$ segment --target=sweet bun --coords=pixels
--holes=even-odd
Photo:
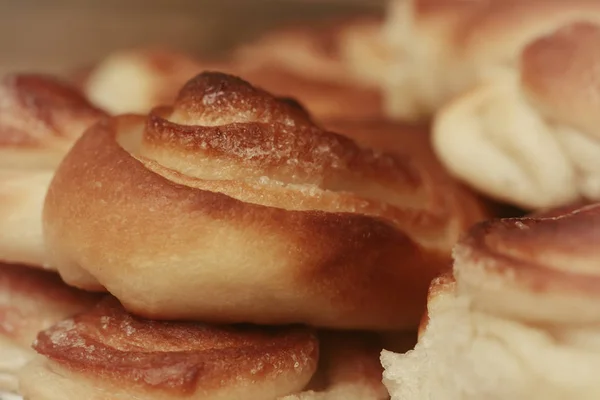
[[[269,324],[304,323],[325,327],[386,330],[415,327],[424,306],[426,289],[431,279],[448,264],[451,247],[464,227],[485,217],[483,211],[437,209],[435,181],[417,160],[363,148],[341,135],[322,130],[293,102],[280,100],[236,77],[217,73],[203,73],[185,84],[173,107],[155,109],[148,117],[126,116],[99,123],[79,140],[57,171],[46,198],[44,213],[44,234],[53,265],[68,283],[85,289],[107,290],[117,297],[130,312],[150,318]],[[474,222],[464,223],[462,215],[472,212]]]
[[[94,295],[66,286],[56,274],[18,265],[0,264],[0,390],[16,391],[17,387],[17,373],[35,354],[31,349],[31,344],[34,340],[38,332],[49,327],[59,321],[92,306],[97,299]]]
[[[447,399],[452,400],[485,399],[597,399],[600,395],[600,385],[594,372],[600,363],[600,349],[597,337],[600,315],[596,306],[598,299],[598,254],[596,245],[600,237],[600,205],[591,205],[556,216],[499,220],[487,222],[475,226],[455,248],[454,276],[445,276],[434,281],[430,290],[427,318],[418,343],[414,350],[405,355],[383,352],[382,361],[385,368],[384,381],[394,399]]]
[[[305,105],[313,115],[321,119],[328,119],[342,116],[356,118],[380,116],[382,108],[380,92],[376,85],[380,75],[378,66],[386,55],[378,36],[380,21],[375,19],[354,19],[330,23],[326,27],[300,28],[288,28],[267,33],[255,41],[235,49],[229,57],[218,61],[200,61],[188,55],[162,49],[135,49],[119,51],[108,56],[89,71],[81,81],[85,92],[92,101],[114,114],[133,113],[146,113],[156,106],[172,104],[180,87],[195,75],[207,70],[224,72],[240,76],[258,86],[279,96],[288,97],[292,95]]]
[[[312,329],[300,327],[213,326],[199,323],[159,322],[139,319],[128,314],[113,297],[107,297],[94,308],[57,324],[39,334],[34,346],[39,355],[20,373],[20,389],[26,399],[33,400],[105,400],[108,392],[111,399],[124,400],[143,398],[148,400],[187,399],[273,399],[301,390],[309,381],[316,370],[319,356],[318,339]]]
[[[473,1],[455,0],[393,0],[383,30],[384,43],[388,49],[387,68],[382,85],[385,96],[385,111],[393,116],[405,119],[420,119],[429,117],[455,97],[484,82],[493,82],[518,74],[520,52],[533,41],[567,25],[580,21],[600,23],[600,3],[594,0],[477,0]]]
[[[172,50],[161,48],[141,48],[139,49],[129,49],[113,52],[99,62],[77,80],[83,91],[93,103],[113,114],[138,113],[147,113],[153,108],[159,105],[171,104],[174,100],[178,89],[192,77],[204,70],[224,70],[228,67],[225,63],[209,62],[201,62],[188,55]]]
[[[234,51],[233,58],[237,67],[236,74],[262,88],[279,96],[292,96],[304,104],[310,113],[320,120],[327,120],[342,117],[356,119],[379,117],[382,115],[382,98],[377,85],[379,81],[378,66],[383,63],[385,52],[379,39],[381,21],[374,18],[355,19],[327,21],[327,25],[307,27],[290,27],[270,32],[256,40]]]
[[[66,84],[46,76],[21,74],[6,76],[0,83],[0,260],[37,266],[45,266],[45,260],[41,228],[41,214],[45,194],[55,168],[76,139],[82,134],[84,130],[105,115],[102,111],[94,107],[76,90]]]
[[[520,77],[481,85],[455,100],[441,110],[434,125],[434,146],[440,158],[452,173],[483,193],[525,208],[534,209],[563,206],[579,200],[600,200],[600,132],[596,110],[600,104],[600,25],[577,23],[558,30],[532,43],[524,49],[521,58]]]

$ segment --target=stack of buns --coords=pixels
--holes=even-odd
[[[34,347],[39,355],[21,374],[21,392],[30,400],[73,399],[104,399],[108,392],[116,399],[149,398],[192,398],[387,399],[377,354],[386,345],[406,350],[406,344],[424,309],[428,283],[447,266],[452,246],[462,231],[487,214],[479,200],[448,177],[432,155],[425,134],[385,122],[346,123],[347,137],[321,128],[298,103],[276,97],[239,78],[222,73],[208,72],[196,76],[183,86],[172,105],[155,108],[147,115],[124,115],[102,120],[84,133],[59,165],[47,194],[43,214],[44,237],[50,263],[68,284],[82,289],[112,294],[92,309],[40,333]],[[396,152],[381,152],[391,134],[406,141]],[[355,134],[362,145],[348,137]]]
[[[279,29],[237,48],[221,59],[199,59],[167,49],[151,48],[118,51],[72,79],[71,85],[43,75],[11,75],[0,83],[0,340],[0,388],[33,400],[172,400],[176,399],[345,400],[596,399],[600,391],[595,375],[598,314],[595,309],[595,244],[600,238],[600,206],[588,203],[600,199],[600,133],[593,111],[600,97],[600,3],[594,0],[391,0],[386,17],[331,21],[323,27]],[[522,208],[515,219],[502,219],[490,199]]]
[[[78,91],[64,83],[46,76],[21,74],[6,76],[0,83],[0,140],[2,145],[0,164],[0,227],[0,350],[0,390],[14,391],[18,387],[16,374],[34,355],[31,344],[38,332],[94,304],[96,296],[65,285],[54,272],[41,270],[49,266],[43,242],[42,227],[42,211],[45,195],[55,170],[62,158],[85,129],[106,115],[90,104]]]

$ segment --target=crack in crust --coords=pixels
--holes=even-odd
[[[392,155],[360,147],[345,137],[322,130],[293,102],[280,100],[238,78],[218,73],[204,73],[191,80],[182,90],[173,108],[156,108],[148,117],[122,116],[97,125],[78,142],[58,170],[47,196],[44,214],[46,243],[60,272],[69,283],[89,289],[106,289],[116,296],[130,312],[157,319],[195,319],[224,322],[283,323],[309,323],[318,326],[364,329],[396,329],[417,325],[428,282],[445,266],[450,249],[460,231],[485,215],[473,198],[456,207],[440,209],[439,196],[431,192],[450,188],[430,184],[440,177],[408,156]],[[451,198],[462,190],[454,186]],[[399,313],[399,303],[406,309]]]

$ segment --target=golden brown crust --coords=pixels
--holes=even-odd
[[[0,334],[18,343],[24,347],[28,347],[37,333],[51,324],[93,305],[99,298],[95,295],[67,286],[55,273],[28,268],[23,266],[0,263],[0,270],[0,312]]]
[[[600,238],[600,207],[596,204],[568,211],[559,216],[549,212],[547,217],[498,220],[479,224],[460,242],[455,251],[455,276],[460,288],[474,298],[473,305],[494,313],[506,314],[527,320],[546,322],[590,322],[600,317],[595,307],[590,305],[597,296],[600,281],[597,271],[597,243]],[[572,312],[575,306],[578,310],[577,314]]]
[[[391,329],[417,325],[429,281],[445,265],[450,248],[467,222],[462,220],[465,210],[437,210],[424,180],[431,179],[416,160],[360,148],[352,140],[316,128],[300,109],[271,97],[236,78],[218,74],[203,74],[188,83],[173,108],[156,110],[145,123],[142,117],[122,117],[98,125],[78,142],[57,173],[46,198],[44,217],[47,246],[64,278],[76,286],[98,289],[104,287],[120,299],[128,310],[150,317],[265,323],[307,322],[320,326]],[[225,295],[231,299],[227,304],[214,303]],[[484,217],[480,210],[469,222]]]
[[[55,167],[72,144],[86,128],[106,114],[93,106],[75,89],[51,77],[46,76],[21,74],[6,76],[0,85],[0,96],[3,100],[0,104],[0,150],[2,166],[12,168],[40,168]]]
[[[74,379],[94,380],[99,385],[115,384],[122,389],[130,388],[131,392],[144,393],[167,392],[177,397],[189,396],[194,399],[201,393],[212,396],[221,391],[226,392],[236,387],[245,387],[251,394],[256,387],[272,385],[280,381],[287,381],[283,395],[303,387],[315,371],[318,358],[318,341],[316,336],[309,328],[293,327],[213,326],[199,323],[174,323],[143,320],[131,316],[119,305],[116,299],[108,297],[91,310],[76,316],[40,333],[34,346],[35,350],[70,373],[75,373]]]
[[[39,75],[18,74],[6,76],[0,83],[0,260],[36,266],[46,266],[46,260],[43,248],[40,218],[45,194],[55,168],[74,142],[92,123],[106,115],[94,107],[76,90],[70,86],[51,77]]]
[[[0,390],[17,390],[17,383],[16,374],[34,355],[31,346],[38,332],[65,318],[92,306],[99,298],[95,295],[72,288],[64,284],[56,274],[50,272],[33,269],[20,265],[0,264]]]
[[[597,128],[600,124],[600,117],[597,111],[600,106],[600,66],[600,25],[588,23],[574,23],[534,42],[524,50],[521,63],[521,78],[524,89],[536,106],[540,107],[543,114],[554,121],[571,126],[600,139],[600,134]]]

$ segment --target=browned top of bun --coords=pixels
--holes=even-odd
[[[574,210],[566,210],[560,217],[550,211],[547,217],[496,220],[476,225],[456,248],[455,274],[459,287],[476,299],[473,304],[478,307],[490,308],[492,312],[517,313],[519,317],[541,321],[556,320],[561,321],[570,319],[586,321],[598,318],[598,312],[592,307],[598,296],[600,284],[597,244],[600,239],[600,205],[590,205]],[[577,304],[579,308],[577,313],[570,312]],[[501,292],[505,300],[500,300]]]
[[[20,265],[0,264],[0,334],[28,348],[37,333],[62,319],[72,315],[91,306],[98,300],[97,296],[68,286],[54,273],[25,267]]]
[[[24,168],[55,166],[70,146],[88,126],[106,114],[90,104],[83,95],[68,85],[49,76],[18,74],[6,76],[0,84],[0,148],[4,151],[16,152],[32,150],[48,154],[35,157],[2,157],[2,163],[6,166]]]
[[[180,394],[194,394],[198,390],[209,391],[235,384],[274,380],[282,375],[305,373],[316,368],[318,353],[318,340],[309,328],[292,327],[212,326],[199,323],[174,323],[143,320],[128,315],[114,298],[108,297],[91,310],[64,321],[40,333],[34,347],[38,352],[67,369],[89,377],[99,377],[116,382],[123,388],[132,384],[141,385],[147,389],[157,389]]]
[[[597,112],[600,106],[600,36],[600,25],[587,23],[574,23],[534,42],[525,49],[522,56],[521,77],[525,90],[536,105],[552,120],[559,121],[587,133],[600,137],[600,116]]]
[[[46,244],[65,280],[79,287],[110,290],[130,311],[152,318],[213,320],[230,322],[279,323],[300,322],[329,327],[396,329],[417,323],[430,279],[446,266],[450,250],[462,229],[486,215],[477,202],[465,190],[441,183],[440,172],[429,172],[433,164],[422,163],[412,154],[392,154],[359,146],[353,140],[315,125],[304,110],[292,101],[278,99],[238,78],[218,73],[204,73],[191,80],[181,91],[173,107],[156,108],[147,118],[133,116],[116,118],[98,125],[81,139],[61,165],[47,195],[44,214]],[[237,293],[227,304],[216,304],[223,291]],[[169,279],[156,279],[165,272],[163,265],[169,265]],[[405,305],[406,311],[398,312],[398,304]],[[446,190],[447,203],[439,195]]]

